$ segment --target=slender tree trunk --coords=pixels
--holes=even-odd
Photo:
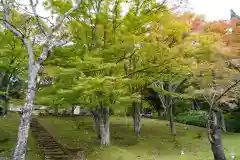
[[[211,144],[211,147],[214,158],[214,160],[226,160],[226,157],[224,151],[224,147],[222,141],[221,130],[220,123],[221,113],[216,113],[212,112],[212,119],[211,123],[209,122],[210,129],[209,136],[209,140]]]
[[[8,84],[6,90],[5,102],[4,107],[4,115],[7,115],[9,107],[9,92],[8,94],[10,86],[11,77],[10,75],[8,82]]]
[[[139,103],[135,101],[132,103],[133,114],[132,112],[133,115],[134,129],[135,132],[137,137],[141,136],[140,135],[140,123],[141,119],[140,108],[140,103]]]
[[[71,109],[71,114],[74,115],[74,112],[76,108],[74,105]]]
[[[9,105],[9,101],[7,99],[4,105],[4,115],[7,115],[8,113]]]
[[[220,116],[221,122],[221,126],[224,132],[226,132],[226,127],[225,122],[224,115],[225,114],[221,113],[220,114],[221,118]]]
[[[105,145],[106,146],[110,145],[110,137],[109,122],[109,108],[105,107],[103,107],[101,113],[102,113],[100,121],[100,125],[101,137],[101,145]]]
[[[175,126],[174,121],[173,111],[173,107],[170,105],[168,109],[169,111],[169,120],[171,132],[172,135],[176,136],[177,135]]]
[[[98,140],[99,139],[101,139],[100,126],[100,116],[98,111],[92,111],[93,119],[93,130],[96,132]]]
[[[158,119],[161,120],[162,118],[161,112],[159,108],[157,112],[158,114]]]
[[[54,115],[56,115],[57,117],[58,113],[58,107],[55,107],[54,110]]]
[[[37,70],[32,69],[30,72],[28,79],[28,84],[26,96],[26,102],[23,109],[22,110],[22,114],[19,127],[18,134],[17,144],[16,145],[13,156],[13,160],[24,160],[25,158],[26,150],[27,146],[28,134],[30,126],[31,117],[32,113],[32,109],[34,101],[36,85]]]

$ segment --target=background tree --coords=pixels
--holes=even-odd
[[[16,5],[15,1],[1,1],[2,10],[3,16],[2,20],[5,27],[7,29],[20,39],[25,46],[27,50],[28,56],[28,84],[26,96],[26,102],[24,107],[22,111],[22,115],[21,120],[19,127],[18,141],[14,152],[13,159],[24,159],[26,151],[28,134],[30,122],[32,111],[32,106],[34,101],[36,86],[36,79],[39,72],[41,68],[41,64],[44,62],[48,55],[48,54],[56,44],[53,44],[53,39],[54,33],[60,26],[65,18],[73,11],[78,7],[80,2],[77,3],[76,7],[71,8],[68,12],[58,17],[56,24],[52,27],[50,31],[47,31],[43,26],[39,19],[39,17],[36,11],[36,7],[39,2],[35,3],[31,0],[29,2],[31,6],[33,13],[37,23],[37,27],[42,33],[45,37],[45,41],[43,44],[43,49],[41,55],[35,61],[33,46],[31,41],[31,37],[29,37],[24,33],[20,31],[18,26],[17,26],[11,21],[10,16],[16,10],[15,6],[17,7],[20,5]]]

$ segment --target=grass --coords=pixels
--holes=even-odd
[[[103,160],[107,159],[116,160],[182,160],[213,160],[209,143],[206,137],[206,129],[182,124],[177,124],[178,137],[174,137],[169,134],[169,128],[166,121],[162,121],[149,119],[142,119],[141,137],[137,139],[133,131],[131,118],[117,117],[111,117],[111,124],[110,128],[111,132],[111,147],[101,147],[96,139],[96,135],[93,131],[92,126],[92,119],[89,117],[41,117],[39,118],[42,125],[46,127],[63,145],[69,148],[80,148],[84,150],[88,160]],[[0,157],[5,156],[10,156],[11,154],[17,139],[17,135],[19,120],[19,116],[11,113],[6,117],[0,117]],[[236,155],[240,155],[240,134],[235,134],[231,133],[229,134],[224,134],[223,137],[224,145],[226,149],[226,154],[229,159],[229,153],[233,151]],[[28,145],[27,160],[41,160],[35,141],[30,132]],[[181,149],[185,152],[184,156],[180,156]],[[235,158],[240,160],[240,157]]]
[[[65,146],[71,148],[80,148],[84,150],[88,160],[103,160],[107,159],[116,160],[135,160],[133,159],[143,160],[212,160],[212,154],[210,150],[210,145],[206,137],[206,129],[182,124],[177,124],[178,137],[174,137],[169,134],[169,128],[166,121],[162,121],[149,119],[142,119],[141,137],[137,139],[133,131],[131,118],[117,117],[111,117],[111,123],[110,127],[111,135],[111,147],[101,147],[96,140],[96,135],[93,131],[91,118],[75,117],[41,117],[40,121],[49,131],[53,135]],[[224,145],[226,149],[226,154],[229,159],[229,152],[233,152],[237,155],[240,155],[240,134],[223,134],[224,141]],[[185,152],[184,156],[179,156],[182,150]]]
[[[5,117],[0,117],[0,157],[9,157],[11,156],[15,145],[17,140],[18,127],[20,120],[20,119],[19,115],[12,113],[8,113],[10,114]],[[28,149],[26,159],[29,160],[41,160],[40,156],[39,156],[40,154],[36,146],[36,145],[35,141],[30,132],[28,144]]]

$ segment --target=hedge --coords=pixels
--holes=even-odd
[[[208,116],[206,111],[201,111],[192,110],[182,113],[178,114],[176,118],[176,121],[180,123],[188,124],[189,125],[193,125],[201,127],[206,127],[207,120],[207,116]]]

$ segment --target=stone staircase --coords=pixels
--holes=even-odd
[[[40,150],[43,154],[45,158],[45,160],[69,160],[69,158],[68,154],[65,150],[61,145],[61,144],[57,142],[45,128],[40,124],[36,118],[33,118],[31,122],[31,129],[33,134],[36,139],[36,141]]]

